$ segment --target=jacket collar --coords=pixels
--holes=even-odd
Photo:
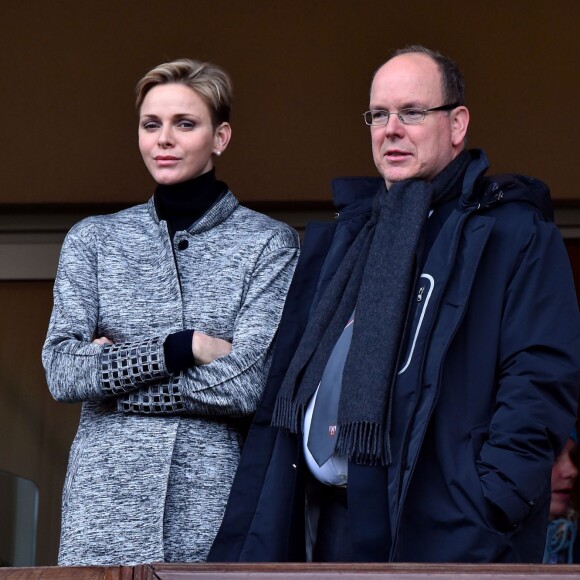
[[[501,174],[489,176],[484,175],[489,167],[489,163],[486,155],[483,150],[475,149],[469,152],[472,159],[465,173],[462,190],[462,195],[459,201],[458,209],[465,212],[476,211],[484,211],[502,203],[517,201],[530,204],[540,211],[546,220],[553,222],[554,217],[552,204],[548,187],[545,183],[532,177],[515,174]]]
[[[384,180],[380,177],[343,177],[334,179],[331,183],[334,204],[338,212],[338,219],[346,218],[363,213],[371,211],[373,199],[382,186],[384,188]]]
[[[489,167],[489,161],[484,151],[480,149],[471,149],[469,153],[471,160],[465,172],[461,196],[458,203],[458,209],[463,212],[484,211],[502,203],[518,201],[530,204],[540,211],[547,221],[554,221],[553,209],[549,189],[545,183],[532,177],[515,174],[501,174],[490,176],[484,176]],[[347,210],[349,215],[370,210],[374,196],[384,184],[382,177],[344,177],[332,180],[332,189],[335,206],[343,217]]]
[[[225,221],[239,205],[238,201],[229,189],[225,194],[220,197],[208,210],[208,211],[189,227],[187,231],[190,234],[198,234],[209,230]],[[161,223],[157,214],[154,201],[154,197],[151,197],[147,203],[149,214],[157,225]]]

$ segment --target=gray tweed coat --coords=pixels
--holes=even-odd
[[[155,561],[204,561],[219,526],[239,456],[241,440],[234,418],[252,414],[260,400],[270,361],[270,349],[298,254],[298,238],[291,228],[239,205],[230,191],[187,231],[176,232],[174,252],[165,221],[158,220],[153,201],[114,214],[85,219],[71,229],[64,242],[54,289],[54,307],[42,356],[51,393],[57,401],[83,402],[79,428],[71,449],[64,490],[59,564],[67,565],[134,564]],[[168,334],[190,327],[233,342],[232,354],[172,376],[165,368],[163,342]],[[90,342],[97,336],[108,336],[115,345],[95,345]]]

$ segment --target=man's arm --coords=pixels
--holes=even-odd
[[[511,526],[515,526],[527,516],[549,483],[552,464],[575,422],[580,380],[580,318],[568,257],[559,233],[554,225],[537,219],[537,223],[506,291],[499,346],[498,385],[495,410],[489,429],[489,438],[482,447],[477,465],[485,497],[502,510]]]

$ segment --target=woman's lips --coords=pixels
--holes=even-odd
[[[174,165],[180,160],[178,157],[170,156],[156,156],[154,159],[159,166],[170,166]]]

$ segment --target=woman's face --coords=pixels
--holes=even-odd
[[[182,84],[173,83],[158,85],[151,89],[144,98],[140,111],[139,126],[139,147],[146,166],[157,183],[167,185],[179,183],[196,177],[208,171],[213,167],[212,154],[225,150],[231,135],[229,123],[223,123],[214,130],[212,124],[210,111],[207,105],[195,91]]]
[[[571,505],[571,494],[574,482],[578,474],[578,470],[573,462],[571,454],[574,452],[576,445],[572,439],[568,439],[561,453],[556,460],[553,466],[551,478],[551,491],[550,518],[555,518],[564,516]]]

